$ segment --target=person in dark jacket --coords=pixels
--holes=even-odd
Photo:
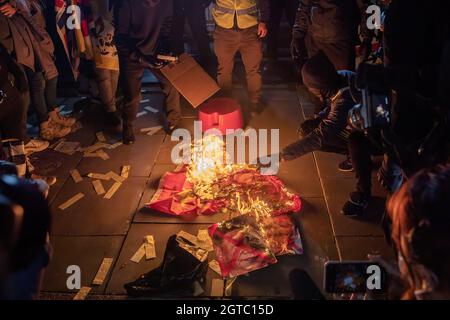
[[[166,53],[170,51],[171,22],[173,6],[172,0],[124,0],[116,3],[114,7],[115,33],[115,40],[119,56],[121,76],[123,77],[123,89],[125,102],[122,115],[123,121],[123,143],[132,144],[135,139],[133,128],[133,122],[136,118],[141,96],[141,82],[145,69],[149,69],[160,82],[165,95],[166,123],[166,130],[170,133],[176,128],[181,118],[180,97],[178,92],[158,69],[163,65],[157,58],[158,53]]]
[[[275,70],[277,65],[279,44],[279,28],[282,20],[283,12],[286,17],[290,28],[293,28],[295,21],[297,11],[299,4],[299,0],[270,0],[270,18],[268,35],[267,46],[267,50],[268,64],[266,70]]]
[[[184,52],[184,33],[186,20],[188,23],[194,40],[195,40],[200,57],[200,62],[204,68],[210,67],[212,62],[212,56],[210,46],[210,41],[206,25],[205,9],[209,6],[212,0],[174,0],[173,17],[173,26],[172,31],[173,37],[172,48],[174,54],[179,55]]]
[[[282,160],[292,160],[311,152],[320,150],[341,153],[346,153],[347,147],[347,141],[350,131],[347,127],[348,113],[350,109],[354,107],[355,101],[350,89],[355,77],[355,72],[337,72],[332,64],[323,52],[320,52],[307,61],[302,71],[305,85],[312,91],[316,93],[329,106],[329,110],[320,121],[316,128],[310,131],[306,136],[284,148],[281,154]]]
[[[315,55],[319,50],[323,51],[328,58],[333,64],[337,70],[354,70],[356,57],[355,48],[358,42],[358,27],[360,26],[363,47],[371,47],[372,34],[368,29],[366,23],[366,6],[362,0],[342,0],[338,1],[328,0],[301,0],[293,30],[293,37],[291,48],[293,59],[297,60]],[[365,50],[366,56],[371,50]]]
[[[56,97],[58,72],[54,62],[53,52],[54,48],[52,41],[45,29],[45,23],[39,1],[33,0],[9,0],[2,5],[0,9],[0,40],[7,49],[9,53],[14,55],[25,73],[30,87],[30,94],[31,102],[37,114],[40,126],[40,136],[45,140],[52,140],[56,138],[60,138],[70,133],[70,127],[75,123],[75,119],[63,117],[58,111]],[[28,104],[27,97],[23,103]]]

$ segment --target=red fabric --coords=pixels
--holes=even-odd
[[[213,214],[217,212],[226,205],[228,199],[224,198],[208,201],[202,201],[190,192],[193,188],[192,184],[186,179],[186,173],[187,167],[185,166],[174,172],[168,172],[161,178],[158,189],[150,202],[147,206],[160,212],[175,215],[185,215],[189,214],[208,215]],[[276,204],[276,208],[271,214],[276,215],[292,212],[298,212],[301,207],[301,202],[298,196],[287,193],[283,183],[275,176],[269,176],[263,175],[254,170],[244,170],[227,177],[218,184],[223,188],[227,187],[235,189],[238,188],[244,192],[249,189],[252,189],[252,197],[261,199],[268,202]]]

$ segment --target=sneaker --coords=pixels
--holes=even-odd
[[[54,135],[52,127],[49,120],[46,121],[41,123],[40,126],[40,137],[44,140],[50,141],[54,139],[55,138]]]
[[[66,127],[56,123],[51,120],[49,120],[40,124],[40,137],[44,140],[51,141],[58,138],[61,138],[67,135],[71,132],[71,128],[70,127]]]
[[[76,119],[72,117],[67,117],[60,114],[58,109],[55,109],[49,113],[49,117],[51,121],[65,127],[70,127],[74,125],[76,121]]]
[[[342,172],[352,172],[353,170],[353,165],[351,160],[350,157],[347,157],[347,159],[339,164],[338,166],[338,170]]]
[[[25,153],[28,155],[32,153],[40,152],[43,151],[49,147],[49,142],[47,141],[36,139],[32,139],[27,143],[25,145]]]
[[[135,137],[134,133],[133,126],[129,124],[124,124],[123,126],[123,130],[122,134],[123,138],[123,143],[126,145],[130,145],[134,143],[135,141]]]
[[[369,202],[370,196],[360,192],[352,192],[350,195],[349,199],[344,205],[341,211],[342,214],[348,217],[358,217],[363,216],[367,208]]]

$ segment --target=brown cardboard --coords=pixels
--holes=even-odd
[[[186,54],[182,54],[179,58],[179,61],[170,64],[161,69],[162,73],[188,102],[195,108],[196,108],[221,89],[217,84],[198,64],[193,58]]]

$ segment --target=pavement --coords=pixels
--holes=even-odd
[[[82,271],[81,284],[93,288],[87,299],[126,299],[126,294],[123,285],[158,266],[162,260],[167,239],[181,230],[196,234],[198,230],[224,219],[221,215],[203,216],[189,221],[157,213],[145,208],[156,190],[160,177],[166,172],[175,169],[169,158],[173,143],[162,130],[152,136],[139,133],[139,129],[159,125],[163,96],[158,87],[151,83],[145,87],[141,109],[150,106],[157,109],[158,113],[147,112],[136,121],[137,136],[136,143],[131,146],[120,146],[115,149],[106,151],[111,159],[85,158],[78,152],[70,156],[49,150],[33,155],[34,162],[42,173],[56,175],[59,181],[51,188],[49,199],[54,216],[50,239],[54,249],[53,257],[44,277],[42,299],[71,299],[78,290],[68,290],[66,283],[68,276],[66,272],[68,265],[78,265]],[[337,165],[345,156],[328,153],[316,152],[293,161],[282,164],[278,175],[289,189],[301,197],[304,206],[296,216],[305,251],[303,255],[283,256],[278,258],[278,263],[237,278],[227,295],[236,298],[272,298],[289,299],[293,296],[289,279],[289,272],[296,268],[305,269],[320,289],[323,285],[323,264],[330,260],[357,260],[366,259],[367,254],[379,254],[388,259],[392,257],[391,249],[386,245],[380,223],[385,195],[378,183],[374,183],[374,201],[367,215],[359,219],[346,218],[340,214],[340,209],[355,185],[353,174],[338,172]],[[281,148],[297,138],[296,129],[301,121],[313,112],[314,104],[306,90],[292,82],[282,84],[278,81],[266,80],[264,87],[264,96],[267,106],[262,113],[251,120],[248,125],[253,128],[279,128]],[[102,127],[102,113],[94,107],[84,111],[80,121],[84,127],[67,136],[67,141],[78,141],[82,147],[91,146],[96,140],[96,132],[103,131],[109,144],[120,140],[120,135],[110,133]],[[131,165],[130,175],[110,200],[97,195],[87,174],[92,172],[105,173],[112,171],[119,173],[122,165]],[[134,263],[129,260],[142,242],[142,237],[152,233],[156,243],[156,259]],[[92,282],[104,257],[113,258],[113,264],[102,286],[91,286]],[[182,124],[190,129],[198,113],[184,101]],[[73,196],[81,192],[86,196],[65,210],[61,210],[59,206]],[[220,277],[209,269],[205,291],[200,297],[208,298],[211,291],[211,281]],[[246,97],[244,90],[238,79],[234,95],[244,106]],[[80,97],[62,98],[60,104],[69,110]],[[76,168],[83,177],[83,181],[75,183],[68,172]],[[106,191],[114,182],[105,182]]]

